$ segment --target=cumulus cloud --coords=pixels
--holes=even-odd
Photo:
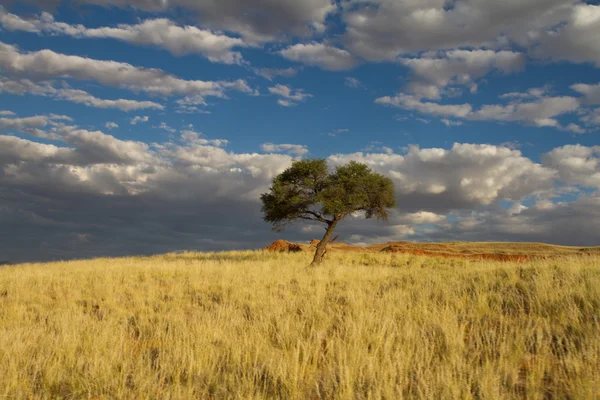
[[[0,118],[0,130],[4,130],[13,129],[20,130],[30,128],[38,128],[46,126],[48,123],[48,117],[44,116],[33,116],[35,117],[13,118]]]
[[[600,108],[598,108],[582,116],[582,121],[587,124],[600,126]]]
[[[578,99],[568,96],[557,96],[553,97],[547,97],[531,102],[514,102],[507,105],[486,105],[469,115],[469,119],[480,120],[519,121],[526,121],[538,126],[558,126],[558,122],[553,118],[557,116],[576,111],[580,107]]]
[[[600,66],[600,33],[600,5],[584,4],[579,4],[570,9],[570,13],[566,21],[562,21],[551,28],[545,29],[535,34],[530,44],[532,48],[531,54],[535,57],[556,60],[567,60],[573,62],[590,62]]]
[[[565,126],[558,121],[557,117],[576,112],[581,108],[580,99],[569,96],[560,96],[536,97],[532,100],[521,100],[527,96],[520,96],[512,92],[508,98],[515,99],[506,104],[500,104],[482,105],[475,109],[472,105],[467,103],[459,104],[443,104],[421,100],[419,96],[409,95],[401,93],[393,97],[386,96],[376,99],[376,103],[400,108],[438,117],[443,117],[442,122],[447,125],[457,124],[457,121],[451,122],[448,117],[460,119],[479,121],[506,121],[519,122],[538,127],[553,127],[560,130],[565,130],[577,133],[585,133],[584,129],[577,124],[571,123]]]
[[[189,145],[197,145],[204,146],[208,145],[216,147],[223,147],[228,145],[228,140],[224,139],[208,139],[202,134],[194,131],[190,125],[189,129],[185,129],[181,131],[181,140],[185,143]]]
[[[600,84],[591,85],[589,84],[575,84],[571,86],[571,89],[583,95],[585,103],[591,105],[600,105]]]
[[[546,200],[540,204],[529,208],[517,205],[505,210],[501,208],[485,211],[451,212],[447,222],[435,226],[435,229],[424,232],[428,239],[434,241],[465,240],[477,241],[483,239],[491,241],[530,241],[580,246],[593,246],[597,244],[596,238],[600,232],[596,224],[600,219],[600,194],[596,192],[588,195],[583,195],[574,201],[553,203]]]
[[[588,147],[577,145],[566,145],[555,149],[543,155],[542,160],[544,164],[554,169],[558,172],[560,179],[571,184],[597,188],[600,188],[600,146]]]
[[[461,126],[464,124],[460,121],[455,121],[444,118],[440,120],[443,124],[449,127],[456,126]]]
[[[281,144],[265,143],[261,145],[261,149],[265,152],[270,153],[287,153],[296,155],[297,157],[301,157],[308,153],[308,149],[305,145],[291,144]]]
[[[418,1],[372,0],[366,1],[352,0],[344,3],[343,19],[347,26],[343,42],[352,53],[372,61],[394,60],[401,55],[424,51],[458,48],[479,48],[492,45],[501,35],[506,35],[507,39],[520,43],[529,38],[528,34],[532,31],[538,31],[558,23],[566,19],[577,0],[533,0],[525,2],[499,2],[491,0],[480,1],[466,0],[453,2],[450,6],[447,2],[436,0]]]
[[[185,95],[224,97],[226,91],[233,90],[248,93],[255,93],[243,80],[219,82],[181,79],[162,70],[137,67],[127,63],[99,60],[58,53],[48,49],[28,53],[24,53],[15,47],[0,42],[0,67],[5,74],[28,77],[35,80],[53,79],[63,77],[84,81],[93,80],[105,85],[164,96]]]
[[[354,56],[347,51],[339,48],[322,43],[313,42],[308,44],[295,44],[279,52],[285,58],[294,61],[300,62],[306,65],[319,67],[327,70],[338,71],[351,69],[356,65],[357,61]]]
[[[359,80],[353,77],[345,77],[345,79],[344,81],[346,86],[351,88],[358,89],[364,89],[365,87],[363,83]]]
[[[119,126],[118,124],[112,121],[109,121],[105,123],[105,127],[110,130],[116,128],[120,127]]]
[[[343,164],[351,160],[362,162],[391,177],[395,181],[398,198],[405,199],[398,204],[401,210],[412,212],[420,211],[424,207],[428,207],[431,212],[447,211],[452,208],[472,208],[483,205],[488,205],[500,199],[518,199],[536,192],[547,190],[552,187],[556,171],[533,162],[522,155],[520,151],[507,148],[489,145],[457,144],[448,150],[439,148],[423,149],[413,146],[404,154],[359,153],[344,155],[334,155],[329,158],[334,165]]]
[[[409,213],[402,217],[412,224],[420,225],[421,224],[437,224],[443,221],[446,221],[446,215],[437,214],[432,212],[424,211],[420,211],[413,213]]]
[[[289,0],[272,1],[268,0],[226,0],[214,1],[202,0],[198,1],[178,0],[79,0],[78,4],[93,4],[107,6],[128,7],[151,12],[164,12],[182,8],[188,18],[194,18],[202,24],[214,29],[230,31],[243,36],[246,41],[255,42],[271,41],[288,34],[301,35],[309,35],[313,33],[322,31],[325,20],[330,13],[334,12],[337,8],[333,0],[307,0],[303,1]],[[29,0],[40,5],[49,0]]]
[[[4,78],[0,78],[0,93],[4,92],[17,95],[32,94],[32,95],[52,97],[59,100],[66,100],[74,103],[83,104],[89,107],[100,108],[115,108],[127,112],[143,109],[154,109],[163,110],[164,108],[161,104],[151,101],[141,101],[126,99],[100,99],[83,90],[70,88],[63,81],[63,88],[58,89],[49,83],[38,84],[26,79],[16,79],[12,80]]]
[[[306,93],[301,89],[294,89],[288,86],[280,84],[277,84],[276,86],[268,88],[269,92],[274,95],[279,96],[278,104],[285,107],[295,106],[300,102],[304,101],[310,97],[312,97],[312,95]]]
[[[278,77],[294,78],[298,73],[298,69],[290,67],[288,68],[283,68],[279,69],[275,68],[257,68],[253,70],[256,74],[270,81]]]
[[[88,28],[82,25],[71,25],[55,21],[52,15],[45,13],[41,14],[38,19],[25,20],[13,14],[7,13],[0,8],[0,24],[7,30],[13,31],[17,30],[55,35],[64,35],[79,38],[111,38],[139,45],[150,45],[162,48],[177,56],[193,53],[203,55],[213,62],[228,64],[241,64],[243,60],[242,54],[231,50],[235,47],[246,47],[245,42],[241,39],[228,36],[188,25],[182,27],[177,25],[172,21],[164,18],[147,20],[135,25],[122,24],[115,27]]]
[[[154,109],[163,110],[165,107],[158,103],[150,101],[141,101],[125,99],[119,99],[115,100],[107,99],[100,99],[82,90],[74,89],[59,89],[56,93],[56,98],[73,102],[96,108],[116,108],[128,112],[143,109]]]
[[[170,133],[175,133],[177,130],[171,127],[165,122],[163,120],[159,126],[155,126],[155,128],[161,129],[166,131]]]
[[[130,120],[130,124],[133,125],[135,125],[139,123],[144,123],[149,121],[149,117],[147,116],[135,116]]]
[[[53,135],[41,129],[39,129],[54,123],[51,116],[39,115],[38,116],[24,117],[20,118],[14,117],[9,118],[5,117],[0,117],[0,132],[15,131],[25,133],[34,136],[51,139]]]
[[[4,241],[0,246],[4,257],[13,260],[69,258],[75,256],[116,255],[171,251],[178,249],[259,247],[266,238],[272,237],[268,227],[256,223],[260,218],[255,207],[258,195],[267,188],[272,178],[290,164],[292,158],[287,155],[235,154],[197,140],[163,143],[153,148],[143,143],[122,141],[100,132],[92,132],[71,127],[62,131],[66,147],[59,147],[8,136],[0,136],[0,222],[9,229],[17,223],[29,240]],[[88,235],[89,243],[71,247],[69,237],[76,234]],[[260,235],[248,241],[254,231],[259,231]],[[24,243],[37,251],[24,250]]]
[[[440,99],[444,88],[451,85],[469,85],[472,90],[476,89],[475,80],[486,75],[491,71],[496,70],[506,74],[521,70],[525,64],[526,58],[523,54],[511,51],[473,50],[452,50],[438,53],[427,53],[417,58],[400,58],[400,62],[411,70],[413,74],[413,80],[408,86],[409,91],[421,97],[436,99]]]
[[[472,110],[472,106],[470,104],[446,105],[430,102],[422,101],[414,96],[401,93],[393,97],[387,96],[381,97],[376,99],[376,103],[411,110],[417,111],[421,113],[437,116],[464,118],[471,114]]]

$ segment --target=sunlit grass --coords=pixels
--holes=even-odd
[[[62,263],[21,265],[0,269],[0,397],[15,398],[295,398],[385,399],[420,398],[442,399],[551,398],[591,399],[600,397],[600,256],[577,256],[516,264],[406,256],[395,254],[330,254],[322,268],[307,269],[311,254],[280,254],[256,252],[174,254],[147,258],[102,259]]]

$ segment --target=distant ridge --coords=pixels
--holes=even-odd
[[[339,252],[364,252],[373,253],[377,252],[411,254],[410,255],[477,260],[487,260],[521,262],[534,258],[539,259],[562,256],[573,255],[587,256],[600,253],[600,247],[563,246],[540,243],[512,242],[457,242],[435,243],[420,243],[404,241],[400,242],[389,242],[385,244],[374,244],[366,246],[358,246],[341,243],[330,243],[327,247],[328,251]],[[307,244],[298,244],[283,240],[278,240],[263,250],[267,251],[284,252],[313,251],[320,240],[314,239]]]

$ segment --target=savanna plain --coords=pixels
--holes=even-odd
[[[600,399],[600,252],[559,251],[553,256],[511,261],[428,256],[388,252],[331,252],[320,267],[309,268],[311,253],[247,251],[218,253],[186,253],[141,257],[17,265],[0,268],[0,399],[92,399],[369,399]]]

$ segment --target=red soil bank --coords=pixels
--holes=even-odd
[[[298,252],[302,251],[302,249],[300,245],[290,242],[283,240],[277,240],[263,250],[269,251],[280,252]]]

